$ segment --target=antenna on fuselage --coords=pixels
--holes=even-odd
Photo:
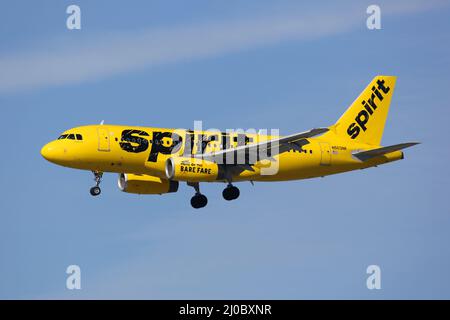
[[[103,119],[100,123],[100,125],[103,125],[104,124],[104,120]]]

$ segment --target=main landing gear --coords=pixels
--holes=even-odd
[[[208,200],[206,196],[200,193],[199,183],[197,182],[188,182],[187,184],[195,189],[195,194],[191,199],[191,204],[193,208],[198,209],[205,207],[207,204]],[[222,194],[224,199],[228,201],[234,200],[238,198],[240,194],[240,193],[239,189],[230,183],[229,183],[227,187],[223,190]]]
[[[192,183],[188,182],[188,185],[194,187],[195,191],[195,195],[191,198],[191,206],[196,209],[202,208],[206,206],[208,201],[206,196],[200,193],[199,184],[198,182],[194,183]]]
[[[240,192],[238,188],[230,183],[229,183],[227,187],[223,190],[222,194],[224,199],[228,201],[234,200],[238,198],[240,194]]]
[[[95,177],[94,179],[96,183],[96,185],[90,189],[90,193],[92,196],[96,196],[100,195],[101,191],[101,190],[99,186],[100,185],[103,173],[101,172],[93,171],[93,173]]]

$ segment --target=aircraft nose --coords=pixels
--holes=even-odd
[[[41,155],[47,160],[51,162],[54,162],[60,159],[62,155],[60,148],[56,147],[54,143],[51,142],[42,147],[41,151]]]

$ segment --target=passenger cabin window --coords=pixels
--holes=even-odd
[[[79,140],[83,140],[83,139],[81,134],[76,134],[76,139]]]

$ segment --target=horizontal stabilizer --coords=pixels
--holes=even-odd
[[[397,151],[419,144],[418,142],[408,142],[410,143],[405,143],[374,149],[366,151],[359,152],[353,154],[354,157],[362,161],[366,161],[376,157],[381,156],[385,154]]]

